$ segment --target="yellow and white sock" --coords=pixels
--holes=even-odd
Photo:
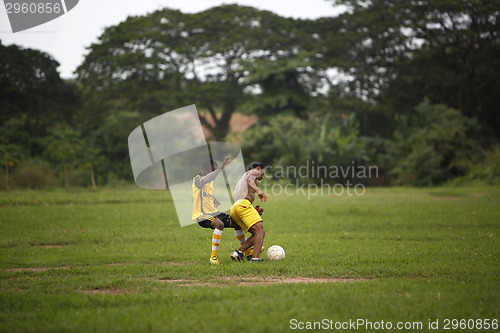
[[[244,233],[243,229],[238,229],[240,230],[235,230],[235,235],[238,240],[239,240],[241,246],[246,240],[245,231]],[[244,254],[246,256],[251,255],[253,252],[253,250],[251,249],[247,249]]]
[[[241,229],[237,230],[235,228],[235,235],[238,240],[240,243],[240,245],[244,243],[246,240],[245,232]]]
[[[211,256],[213,257],[217,256],[219,244],[220,244],[221,237],[223,230],[217,229],[215,229],[213,233],[212,240],[212,252]]]

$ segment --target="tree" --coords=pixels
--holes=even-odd
[[[304,118],[306,117],[306,110],[309,103],[312,91],[308,90],[306,85],[300,81],[302,77],[301,72],[309,65],[303,54],[296,57],[280,59],[275,61],[261,60],[255,60],[250,62],[245,66],[248,70],[250,74],[246,79],[249,87],[253,87],[257,90],[247,102],[243,108],[245,112],[258,115],[261,121],[268,120],[277,114],[288,113]]]
[[[15,135],[19,140],[16,144],[22,145],[25,152],[32,156],[41,153],[42,147],[39,143],[39,139],[47,134],[47,129],[53,127],[56,122],[71,122],[72,114],[78,104],[75,87],[62,80],[57,71],[58,63],[47,54],[36,50],[21,48],[15,45],[3,46],[0,42],[0,125],[17,118],[23,124]],[[22,133],[29,133],[29,135],[22,135]]]
[[[334,118],[329,115],[316,115],[310,112],[307,119],[302,119],[292,115],[277,115],[269,123],[259,124],[244,133],[244,144],[242,148],[244,155],[248,158],[262,161],[268,166],[286,168],[291,167],[298,168],[309,165],[322,166],[328,170],[332,167],[344,168],[366,165],[368,161],[367,141],[359,136],[359,127],[354,114],[343,118]],[[311,179],[317,182],[321,178],[329,178],[329,170],[326,174],[318,175],[310,174]],[[351,174],[345,176],[339,173],[336,178],[326,181],[334,181],[351,177]]]
[[[86,148],[82,150],[81,156],[81,160],[85,168],[89,169],[90,173],[90,179],[93,190],[97,188],[95,168],[98,165],[103,163],[103,156],[101,155],[102,151],[101,148],[98,147],[96,138],[95,136],[91,136],[83,140],[83,146]]]
[[[95,149],[93,157],[86,162],[93,161],[103,167],[99,168],[107,174],[100,174],[101,177],[108,177],[109,174],[113,174],[119,178],[133,180],[132,171],[130,167],[129,152],[127,142],[127,138],[131,131],[141,123],[141,118],[139,112],[117,111],[107,116],[99,128],[88,136],[88,140],[92,140],[96,143],[92,147]]]
[[[497,78],[500,74],[499,10],[497,1],[468,1],[426,0],[422,1],[404,0],[399,1],[381,0],[368,1],[362,0],[333,0],[334,4],[348,5],[349,11],[338,18],[343,24],[326,37],[327,44],[326,58],[330,59],[352,77],[348,87],[352,93],[365,99],[379,101],[391,113],[411,113],[414,105],[428,96],[433,103],[443,103],[458,110],[467,117],[477,116],[482,125],[494,129],[500,127],[500,118],[496,109],[500,101]],[[344,45],[341,51],[329,45]]]
[[[311,39],[310,34],[302,28],[308,22],[284,18],[270,12],[234,5],[225,5],[195,14],[184,14],[175,10],[163,9],[143,17],[129,17],[126,21],[105,30],[98,43],[91,45],[84,62],[77,71],[79,81],[90,89],[90,95],[106,96],[110,104],[120,100],[119,109],[146,114],[151,116],[193,103],[202,111],[201,120],[211,131],[216,139],[223,139],[228,132],[231,115],[241,106],[252,90],[246,87],[262,84],[266,93],[271,86],[270,75],[265,75],[258,79],[246,80],[251,74],[249,64],[257,61],[261,64],[277,63],[282,60],[296,58],[304,47],[304,41]],[[289,67],[285,72],[290,78],[278,82],[288,82],[297,81],[296,69]]]
[[[80,132],[73,129],[67,125],[60,124],[53,128],[46,140],[46,154],[50,157],[63,162],[65,187],[69,189],[68,165],[70,161],[74,160],[81,149],[80,140]]]

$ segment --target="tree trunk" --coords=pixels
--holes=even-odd
[[[90,170],[91,174],[91,181],[93,189],[96,189],[96,182],[95,180],[94,167],[92,163]]]
[[[8,162],[6,162],[5,166],[6,170],[5,175],[5,182],[6,190],[9,191],[9,175]]]
[[[68,162],[64,161],[64,172],[65,186],[68,191],[69,188],[69,183],[68,170],[67,163]]]

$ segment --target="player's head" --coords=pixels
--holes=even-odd
[[[217,162],[211,159],[208,159],[204,161],[203,160],[201,172],[203,176],[213,171],[218,167]]]
[[[249,166],[249,170],[251,170],[255,169],[259,171],[260,172],[260,176],[257,178],[260,180],[262,180],[264,175],[265,169],[265,165],[261,162],[254,161],[256,162],[252,162]]]
[[[256,161],[251,163],[250,162],[249,169],[250,170],[251,170],[255,168],[260,167],[262,169],[266,168],[265,167],[265,166],[262,162],[258,162]]]

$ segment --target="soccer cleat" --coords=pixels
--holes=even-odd
[[[250,262],[259,263],[264,261],[264,259],[262,258],[252,258],[250,261]]]
[[[250,248],[246,250],[244,254],[247,261],[250,261],[252,259],[253,253],[253,248]],[[261,253],[263,252],[265,247],[263,245],[261,248]]]
[[[253,254],[253,248],[251,248],[247,249],[244,253],[244,256],[246,260],[250,260],[252,258]]]
[[[234,250],[231,255],[231,259],[234,261],[244,262],[244,256],[243,252],[242,252],[238,250]]]
[[[219,263],[218,256],[213,256],[215,257],[211,257],[210,260],[210,264],[214,264],[218,265]]]

